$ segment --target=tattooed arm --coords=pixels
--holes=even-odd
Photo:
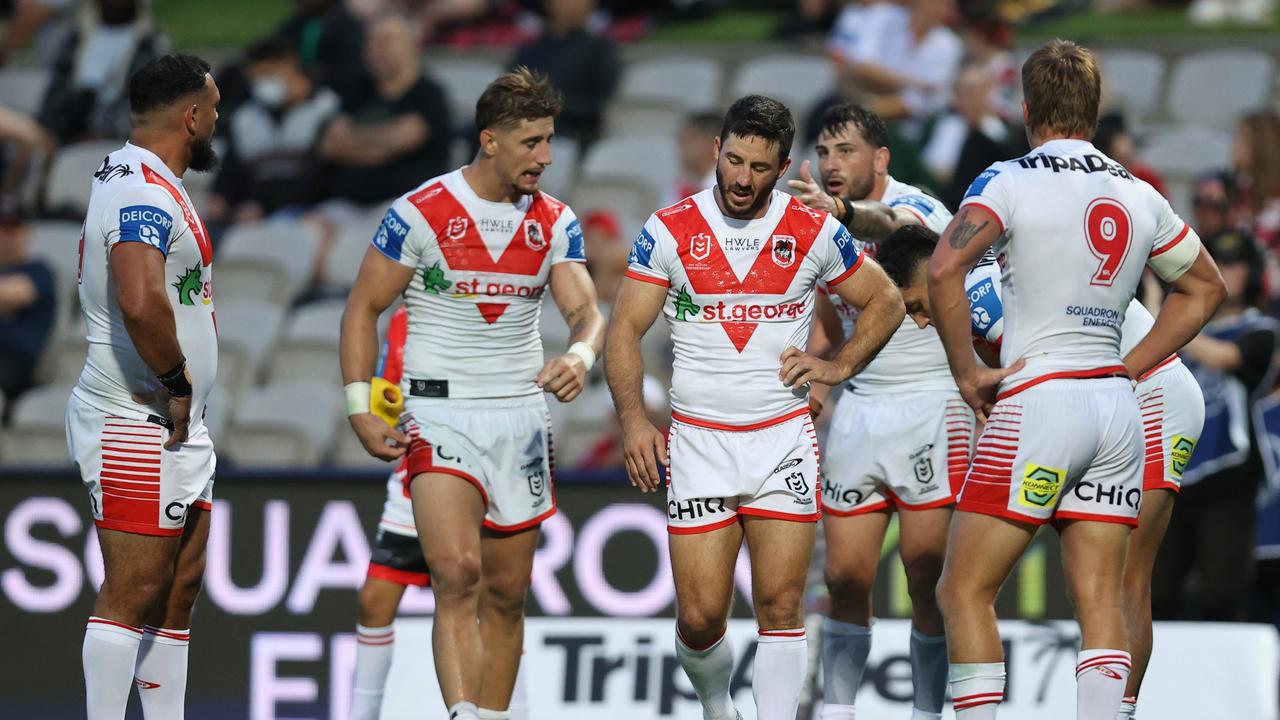
[[[598,308],[595,288],[583,262],[562,262],[553,265],[550,271],[549,286],[554,299],[571,332],[570,345],[581,342],[587,344],[597,357],[603,348],[605,323]],[[585,360],[572,351],[548,360],[535,380],[539,387],[554,394],[560,402],[569,402],[581,392],[588,369]]]
[[[879,242],[902,226],[921,223],[919,218],[906,209],[892,207],[882,202],[871,200],[852,201],[827,193],[810,173],[810,161],[806,160],[802,163],[799,179],[788,180],[788,185],[799,200],[809,206],[827,212],[846,225],[847,229],[858,239],[867,242]]]
[[[980,206],[970,205],[961,208],[944,232],[929,263],[928,290],[934,324],[945,348],[952,373],[965,400],[977,411],[984,414],[991,408],[998,382],[1021,367],[1021,360],[1009,369],[979,368],[973,354],[970,325],[970,304],[964,288],[964,277],[1003,232],[1001,222],[988,210]]]

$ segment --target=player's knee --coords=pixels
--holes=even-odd
[[[176,574],[172,583],[169,594],[180,606],[189,609],[193,607],[202,589],[203,581],[203,563],[198,567],[184,568]]]
[[[432,586],[437,597],[467,595],[478,593],[480,586],[482,564],[478,552],[462,551],[437,558],[433,558],[430,564],[432,576]]]
[[[530,582],[529,576],[499,575],[492,577],[486,577],[484,581],[484,603],[486,607],[491,607],[498,611],[510,614],[522,614]]]
[[[762,628],[789,628],[794,627],[802,620],[802,604],[803,588],[782,588],[770,591],[757,592],[754,603],[758,622]]]
[[[140,613],[144,615],[163,602],[172,587],[173,575],[171,571],[151,575],[139,576],[132,576],[124,578],[106,578],[99,592],[100,600],[113,607],[125,609],[131,614]]]
[[[360,624],[369,627],[385,627],[393,622],[398,604],[398,598],[385,591],[382,586],[367,581],[362,587],[358,595],[358,605]]]
[[[838,561],[829,557],[824,569],[824,579],[829,591],[832,596],[839,595],[848,597],[865,595],[869,593],[874,582],[875,565],[852,560]]]
[[[971,583],[965,582],[963,578],[954,573],[943,572],[936,585],[934,596],[937,605],[944,618],[954,617],[960,613],[966,608],[982,602],[982,596]]]
[[[937,598],[938,588],[941,574],[941,559],[936,562],[927,562],[910,566],[906,570],[907,587],[909,596],[915,606],[923,605],[936,606],[938,602]]]

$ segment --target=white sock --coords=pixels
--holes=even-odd
[[[791,720],[796,717],[807,668],[807,640],[805,627],[792,629],[760,631],[754,664],[752,688],[757,710],[757,717],[761,720]]]
[[[1109,720],[1118,714],[1131,668],[1131,655],[1124,651],[1112,649],[1090,649],[1079,652],[1076,671],[1077,687],[1077,720]]]
[[[1136,716],[1136,710],[1137,696],[1124,696],[1121,703],[1120,708],[1115,720],[1135,720]]]
[[[1004,662],[995,663],[958,663],[950,665],[948,673],[957,720],[995,720],[999,704],[1003,699],[1006,673]]]
[[[142,629],[91,615],[88,621],[82,651],[82,661],[85,680],[87,720],[124,720],[132,685],[133,672],[142,635]]]
[[[189,629],[178,630],[146,626],[137,654],[134,676],[143,709],[143,715],[148,720],[182,720],[185,716],[185,697],[188,665]]]
[[[387,677],[391,668],[394,646],[394,624],[383,627],[368,627],[358,624],[356,628],[357,634],[357,644],[350,720],[379,720]]]
[[[689,678],[702,705],[704,720],[736,720],[737,712],[730,695],[734,658],[731,643],[726,633],[706,648],[695,650],[689,647],[677,628],[676,635],[676,651],[678,660]]]
[[[851,720],[855,717],[854,708],[857,693],[862,681],[871,646],[871,628],[864,626],[827,618],[823,619],[821,649],[823,672],[823,707],[819,720]]]
[[[525,665],[525,655],[522,653],[508,710],[511,720],[529,720],[529,704],[526,683],[527,673]]]
[[[912,720],[935,720],[940,718],[944,706],[947,683],[948,660],[945,635],[931,636],[921,633],[913,628],[911,632],[909,649],[914,693],[914,712]]]
[[[475,704],[467,701],[462,701],[449,707],[449,720],[479,720],[478,710]]]
[[[509,710],[495,710],[483,708],[478,708],[478,716],[480,720],[511,720],[511,714]]]

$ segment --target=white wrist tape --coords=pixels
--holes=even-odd
[[[343,386],[346,400],[348,416],[371,412],[371,382],[353,382]]]
[[[592,369],[597,359],[597,355],[590,345],[584,342],[580,341],[574,343],[568,348],[567,353],[575,355],[582,359],[588,372]]]

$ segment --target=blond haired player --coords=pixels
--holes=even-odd
[[[1137,524],[1138,505],[1102,505],[1086,500],[1077,490],[1089,486],[1125,497],[1142,489],[1143,424],[1130,379],[1140,377],[1197,334],[1223,297],[1223,281],[1196,236],[1156,191],[1090,145],[1102,87],[1094,56],[1071,42],[1055,41],[1032,54],[1023,67],[1024,115],[1033,151],[1020,159],[995,164],[976,178],[930,260],[928,281],[930,307],[958,386],[969,405],[988,416],[958,504],[938,597],[947,624],[952,692],[958,719],[993,719],[1003,694],[1005,676],[993,605],[998,590],[1040,525],[1053,521],[1061,532],[1065,575],[1083,636],[1077,667],[1077,718],[1113,720],[1119,709],[1131,665],[1123,607],[1123,570],[1130,529]],[[965,275],[993,246],[1002,271],[1003,337],[1000,352],[1003,369],[979,368],[970,346],[971,305],[965,291]],[[1121,356],[1120,328],[1145,264],[1173,286],[1150,332],[1125,356]]]
[[[786,169],[795,126],[790,111],[777,100],[750,95],[735,102],[727,112],[717,143],[717,185],[654,213],[645,224],[633,246],[628,273],[611,316],[606,371],[623,430],[627,470],[632,483],[648,492],[659,488],[659,465],[668,465],[669,544],[677,598],[676,653],[710,720],[732,720],[738,715],[729,694],[733,657],[725,631],[731,601],[735,559],[745,538],[752,561],[753,599],[760,633],[752,682],[758,718],[795,718],[808,656],[801,603],[819,512],[819,453],[806,399],[808,382],[839,383],[865,366],[900,324],[904,313],[897,292],[875,263],[866,260],[847,231],[832,217],[774,189]],[[667,439],[646,419],[641,398],[642,362],[639,341],[661,312],[671,327],[674,346],[671,428]],[[819,281],[824,282],[862,314],[855,333],[830,362],[803,353]]]
[[[552,445],[544,391],[565,403],[576,397],[603,341],[603,322],[585,266],[581,230],[570,208],[539,190],[539,178],[551,161],[550,144],[562,99],[545,78],[522,68],[495,79],[476,102],[480,149],[472,164],[427,182],[393,202],[376,233],[348,302],[342,333],[342,366],[351,425],[370,454],[390,460],[407,454],[406,482],[437,602],[433,634],[436,673],[451,718],[506,718],[523,643],[523,610],[540,523],[554,512]],[[406,398],[402,433],[369,412],[370,381],[377,352],[377,316],[403,293],[409,319],[401,386]],[[569,351],[544,363],[537,321],[541,298],[548,287],[572,332]]]

